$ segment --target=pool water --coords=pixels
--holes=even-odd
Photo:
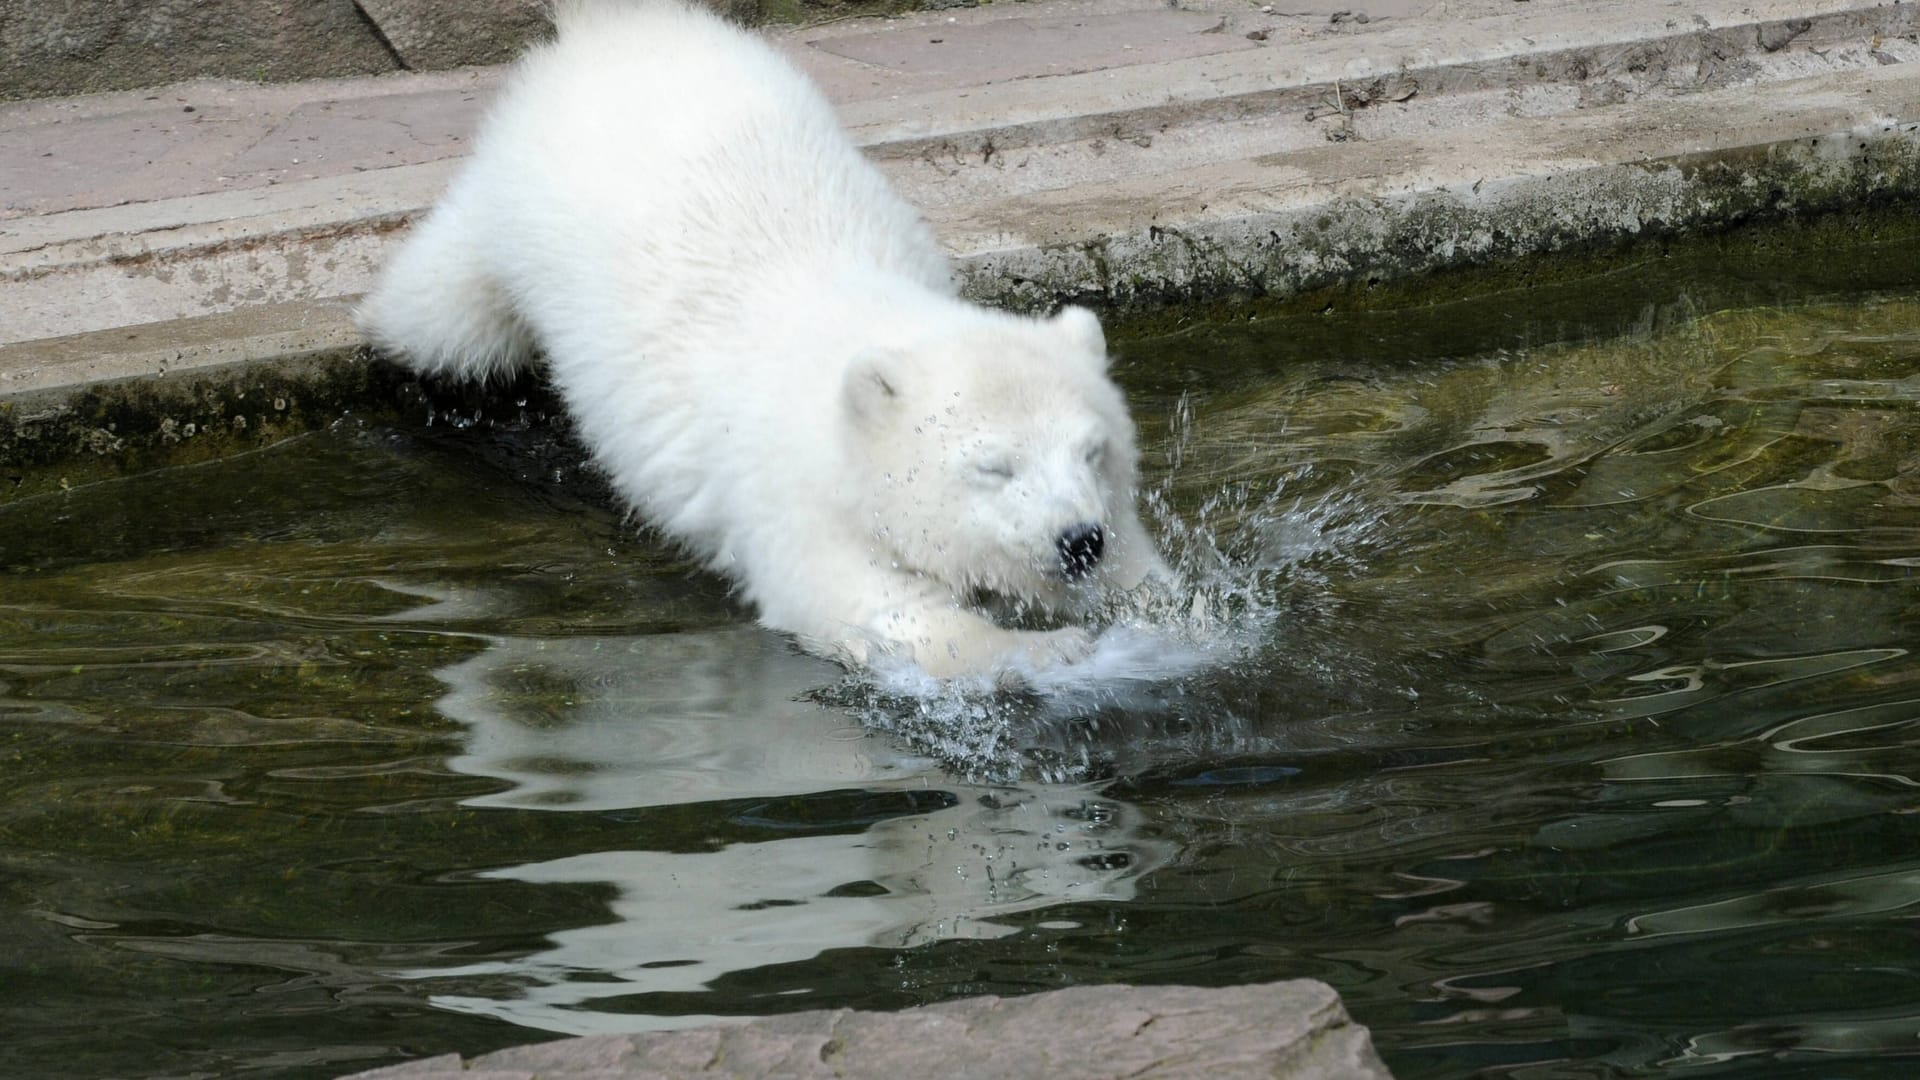
[[[1150,510],[1189,581],[1178,608],[1123,620],[1098,676],[1028,693],[924,690],[851,678],[751,626],[723,587],[621,520],[561,435],[542,423],[408,425],[359,418],[252,455],[0,505],[0,1019],[0,1076],[328,1076],[452,1049],[470,1054],[562,1033],[639,1030],[821,1007],[895,1008],[959,996],[1118,981],[1220,985],[1311,975],[1335,985],[1399,1077],[1907,1077],[1920,1063],[1920,296],[1898,291],[1720,311],[1674,306],[1608,337],[1454,351],[1380,320],[1236,319],[1126,341],[1116,366],[1141,420]],[[1192,662],[1152,668],[1173,641]]]

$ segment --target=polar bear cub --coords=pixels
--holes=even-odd
[[[1090,649],[1087,629],[1019,630],[998,626],[973,605],[985,594],[1067,616],[1165,571],[1136,513],[1134,427],[1106,368],[1105,341],[1094,315],[1072,307],[1044,320],[997,312],[960,300],[931,231],[847,140],[818,90],[764,42],[708,13],[670,0],[565,0],[556,6],[557,40],[534,48],[516,67],[477,136],[475,154],[385,269],[358,314],[375,346],[423,373],[482,379],[507,375],[541,352],[587,448],[637,514],[734,580],[765,626],[795,635],[806,648],[856,665],[902,654],[937,676],[1070,662]]]

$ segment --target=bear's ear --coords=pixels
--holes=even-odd
[[[1066,336],[1073,347],[1091,358],[1099,371],[1106,371],[1108,360],[1105,337],[1097,317],[1089,310],[1076,306],[1064,306],[1052,319],[1053,326]]]
[[[896,403],[900,395],[902,356],[888,350],[869,350],[856,355],[849,364],[843,379],[842,395],[850,415],[861,420],[871,421],[882,415]]]

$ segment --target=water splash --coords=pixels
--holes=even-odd
[[[1070,665],[937,680],[903,659],[848,678],[814,696],[971,779],[1075,781],[1112,773],[1148,745],[1183,749],[1189,754],[1244,744],[1248,724],[1209,689],[1210,676],[1229,671],[1240,681],[1279,678],[1328,682],[1352,675],[1351,656],[1340,673],[1321,647],[1294,648],[1338,607],[1330,582],[1361,567],[1383,529],[1382,508],[1390,504],[1366,477],[1324,488],[1311,463],[1299,463],[1274,478],[1228,482],[1194,500],[1184,488],[1181,466],[1195,437],[1191,409],[1184,399],[1174,411],[1166,474],[1141,496],[1142,513],[1173,570],[1173,581],[1114,600],[1096,614],[1102,630],[1089,657]]]

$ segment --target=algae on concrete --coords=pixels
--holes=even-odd
[[[88,386],[74,395],[20,395],[0,400],[0,504],[99,480],[160,467],[190,464],[256,449],[332,423],[346,412],[398,401],[397,373],[357,349],[324,352],[272,366],[248,365],[184,374],[176,378],[130,379]]]

